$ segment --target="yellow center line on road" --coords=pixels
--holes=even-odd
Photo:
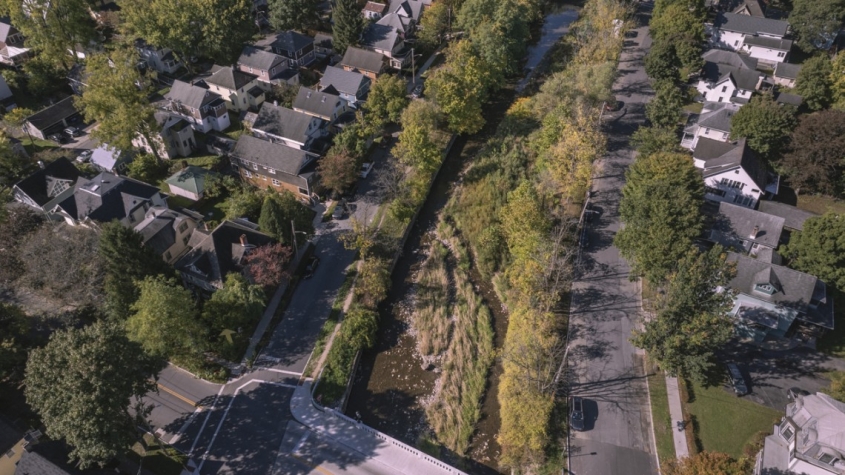
[[[318,465],[314,465],[302,458],[294,454],[289,454],[294,458],[301,463],[326,475],[334,475],[332,472]]]
[[[194,401],[165,386],[157,382],[157,387],[162,390],[171,395],[181,400],[194,407],[200,407],[197,402]]]

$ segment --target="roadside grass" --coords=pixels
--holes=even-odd
[[[660,461],[662,461],[676,458],[674,443],[672,423],[668,403],[668,398],[665,375],[662,371],[651,371],[648,380],[651,404],[652,418],[658,456]]]
[[[687,411],[694,419],[698,429],[696,435],[702,450],[722,452],[738,458],[744,456],[744,447],[754,441],[755,434],[761,431],[770,431],[773,423],[777,422],[783,413],[738,397],[728,392],[720,385],[707,387],[697,384],[691,384],[692,392],[689,396],[690,402],[682,401]]]
[[[20,138],[22,144],[27,153],[31,156],[37,153],[45,151],[59,148],[59,145],[51,141],[34,138],[31,138],[24,133],[24,137]]]
[[[827,354],[840,358],[845,358],[845,311],[843,311],[845,304],[845,293],[830,286],[829,289],[833,291],[834,309],[834,329],[826,332],[817,342],[817,349]]]
[[[316,368],[314,367],[324,351],[329,338],[340,319],[343,305],[355,279],[357,271],[354,263],[346,270],[346,277],[335,299],[328,317],[321,329],[317,339],[315,345],[312,355],[303,373],[307,375],[313,372]],[[317,377],[312,374],[311,377]]]
[[[845,214],[845,201],[828,196],[820,195],[799,195],[797,198],[797,207],[809,211],[819,214],[823,214],[828,211],[831,211],[838,214]]]
[[[137,464],[141,464],[142,468],[151,472],[156,475],[180,475],[187,460],[187,458],[174,449],[164,445],[150,434],[144,434],[143,438],[143,442],[137,442],[132,446],[131,450],[128,454],[128,458]]]
[[[449,335],[451,326],[449,298],[450,278],[446,262],[449,250],[438,241],[434,241],[431,246],[429,255],[424,262],[417,276],[417,287],[413,320],[413,325],[417,338],[417,348],[422,356],[435,356],[441,354],[449,344]]]

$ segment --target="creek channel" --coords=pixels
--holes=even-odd
[[[431,231],[436,227],[440,213],[461,181],[461,173],[495,130],[515,98],[515,84],[511,84],[498,93],[492,102],[484,107],[485,128],[471,138],[459,137],[448,154],[412,229],[392,275],[392,284],[388,297],[380,306],[380,326],[376,346],[362,355],[353,383],[346,410],[348,416],[360,419],[365,424],[413,446],[417,446],[422,436],[429,432],[422,404],[432,395],[440,373],[427,370],[417,350],[415,337],[410,333],[415,274],[425,259]],[[502,371],[501,362],[497,360],[489,373],[487,390],[482,402],[481,414],[467,454],[461,457],[444,449],[437,455],[445,461],[472,474],[498,474],[497,464],[500,448],[495,438],[500,427],[499,406],[497,396],[499,379]],[[539,62],[535,57],[544,55],[568,30],[568,26],[576,17],[569,8],[554,10],[546,16],[539,42],[529,49],[527,58],[533,69]],[[502,348],[507,328],[507,315],[488,281],[482,279],[473,266],[470,278],[476,290],[484,300],[491,312],[495,334],[495,349]]]

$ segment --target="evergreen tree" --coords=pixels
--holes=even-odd
[[[336,0],[335,6],[333,12],[333,47],[337,54],[343,55],[349,46],[353,46],[357,44],[366,25],[366,21],[362,15],[360,6],[356,0]]]
[[[270,24],[276,30],[284,31],[291,30],[305,31],[318,23],[320,18],[319,16],[318,3],[314,0],[271,0],[269,7]]]

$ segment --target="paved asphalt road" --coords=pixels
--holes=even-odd
[[[651,44],[647,27],[636,28],[637,37],[628,39],[619,64],[619,76],[614,87],[617,100],[624,102],[624,108],[605,117],[606,125],[609,129],[608,154],[600,163],[593,181],[593,209],[600,212],[589,225],[586,234],[587,243],[581,256],[582,276],[573,286],[570,327],[570,372],[571,394],[585,397],[585,432],[571,432],[570,451],[571,473],[578,475],[657,474],[656,453],[653,443],[650,410],[642,354],[629,343],[632,332],[640,323],[640,292],[637,282],[629,281],[629,267],[611,241],[620,227],[618,207],[626,169],[633,161],[635,153],[629,143],[630,136],[644,120],[644,106],[652,94],[641,60]],[[639,17],[642,24],[648,23],[648,15]]]

